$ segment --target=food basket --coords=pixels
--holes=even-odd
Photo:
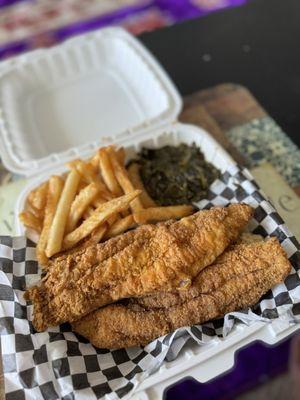
[[[109,28],[69,40],[63,44],[46,50],[38,50],[4,62],[0,66],[0,151],[3,162],[10,171],[30,177],[29,183],[22,192],[16,204],[15,216],[24,209],[26,198],[31,189],[51,175],[65,171],[64,163],[74,158],[90,156],[98,147],[112,143],[125,147],[128,159],[132,158],[143,147],[159,147],[167,144],[194,143],[201,148],[207,160],[224,172],[234,164],[233,160],[219,144],[204,130],[195,126],[178,123],[177,118],[182,106],[180,95],[162,68],[144,47],[133,36],[118,28]],[[233,367],[235,351],[255,340],[261,340],[269,344],[276,343],[295,331],[299,326],[275,321],[268,324],[257,322],[248,326],[244,324],[234,326],[230,335],[222,340],[217,338],[204,347],[189,342],[174,361],[164,362],[160,368],[142,382],[133,396],[134,399],[159,399],[167,386],[185,377],[191,376],[201,382],[205,382]],[[16,234],[31,236],[16,218]]]

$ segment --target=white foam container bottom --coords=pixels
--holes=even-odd
[[[189,125],[175,123],[180,111],[182,102],[176,89],[162,68],[145,48],[133,37],[119,28],[109,28],[72,39],[50,49],[34,51],[0,63],[0,152],[3,163],[11,171],[31,177],[30,181],[19,196],[15,209],[16,217],[24,208],[27,195],[33,188],[53,174],[59,174],[65,170],[64,163],[70,159],[89,156],[100,146],[112,143],[125,147],[128,159],[133,157],[142,147],[160,147],[166,144],[196,143],[204,153],[207,160],[223,171],[234,161],[205,130]],[[256,323],[250,326],[237,325],[227,338],[207,346],[187,345],[174,361],[164,363],[160,369],[141,383],[133,399],[161,399],[165,387],[187,376],[193,377],[203,383],[224,372],[233,365],[235,351],[253,340],[262,340],[267,343],[274,344],[296,330],[296,326],[277,327],[277,334],[272,328],[274,321],[269,324]],[[33,239],[32,232],[26,230],[15,217],[16,234],[24,234]]]

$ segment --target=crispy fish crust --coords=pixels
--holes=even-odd
[[[94,346],[102,348],[120,348],[147,344],[155,338],[168,333],[182,326],[189,326],[222,316],[226,313],[253,305],[258,301],[260,297],[276,284],[282,282],[291,270],[291,266],[284,251],[276,238],[265,241],[256,241],[249,244],[236,244],[226,251],[210,266],[201,271],[189,289],[168,293],[160,293],[136,299],[131,299],[126,303],[109,305],[91,313],[79,321],[72,324],[72,329],[90,340]]]
[[[63,255],[55,259],[49,266],[47,273],[40,286],[35,286],[27,291],[26,298],[32,301],[34,306],[34,316],[33,323],[37,331],[42,331],[47,328],[67,321],[73,322],[101,306],[111,303],[123,298],[142,296],[160,290],[170,290],[180,287],[188,287],[192,279],[205,267],[213,262],[231,242],[235,241],[251,217],[253,211],[251,207],[243,204],[235,204],[225,208],[216,207],[210,210],[200,211],[179,221],[155,225],[145,225],[103,243]]]

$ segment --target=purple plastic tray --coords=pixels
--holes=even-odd
[[[260,342],[256,342],[242,349],[236,353],[235,364],[233,368],[228,372],[204,384],[198,382],[192,378],[187,378],[167,389],[164,396],[165,400],[198,399],[221,400],[232,400],[242,393],[254,388],[258,385],[264,383],[273,377],[277,375],[288,371],[288,367],[291,337],[273,347]]]

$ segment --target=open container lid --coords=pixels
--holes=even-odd
[[[4,164],[10,171],[28,176],[43,172],[74,158],[88,154],[100,146],[123,139],[128,135],[132,136],[144,134],[148,131],[164,126],[176,120],[182,105],[180,96],[170,79],[150,53],[130,34],[119,28],[108,28],[71,39],[62,44],[49,49],[37,50],[4,62],[0,66],[0,154]]]

